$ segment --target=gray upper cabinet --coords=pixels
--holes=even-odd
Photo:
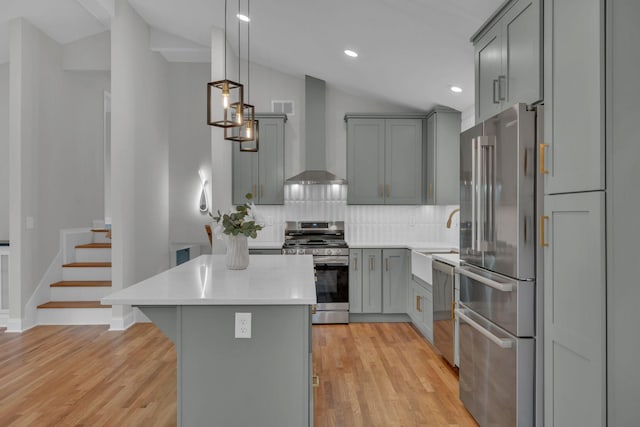
[[[606,426],[606,289],[605,228],[604,224],[605,206],[604,192],[586,192],[571,194],[546,196],[544,200],[545,220],[544,234],[540,239],[549,243],[544,248],[545,275],[544,280],[544,365],[545,427],[578,426]]]
[[[414,205],[423,203],[423,153],[424,141],[423,137],[424,115],[381,116],[383,115],[349,114],[344,118],[347,122],[347,178],[349,187],[348,196],[348,204],[383,204]]]
[[[604,32],[605,16],[603,0],[546,0],[545,5],[545,122],[544,146],[539,149],[544,156],[545,182],[545,194],[554,194],[605,189],[604,84]]]
[[[236,205],[244,203],[246,194],[251,192],[254,196],[253,200],[256,204],[269,205],[284,204],[284,126],[287,119],[285,114],[262,114],[255,114],[259,122],[259,152],[241,152],[238,143],[233,143],[233,164],[232,203]]]
[[[515,0],[504,5],[472,38],[475,50],[476,88],[476,121],[483,120],[518,102],[533,104],[543,99],[542,70],[542,32],[542,19],[540,0]]]
[[[426,189],[427,204],[436,205],[456,205],[460,203],[459,193],[460,131],[461,127],[460,112],[442,107],[438,107],[428,115],[426,126],[427,140],[426,161]]]
[[[348,193],[348,204],[384,204],[384,195],[382,189],[384,185],[385,132],[385,119],[363,119],[356,118],[348,120],[347,131],[347,171]]]

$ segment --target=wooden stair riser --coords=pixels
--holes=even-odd
[[[75,248],[75,256],[76,262],[111,262],[111,249],[107,248]]]
[[[110,324],[112,316],[112,308],[77,308],[45,309],[39,308],[37,311],[37,323],[41,325],[87,325]]]
[[[111,267],[89,267],[77,268],[63,267],[63,281],[101,280],[111,280]]]
[[[51,301],[98,301],[113,292],[111,287],[51,287]]]
[[[95,231],[92,233],[93,237],[93,242],[96,243],[111,243],[112,239],[108,238],[107,235],[107,231]]]

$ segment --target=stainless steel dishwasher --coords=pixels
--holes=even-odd
[[[454,344],[455,322],[455,306],[454,291],[455,269],[453,266],[433,259],[432,266],[433,329],[434,345],[451,366],[454,366]]]

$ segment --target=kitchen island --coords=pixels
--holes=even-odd
[[[251,255],[248,270],[226,270],[223,255],[204,255],[101,299],[104,304],[124,304],[138,307],[175,343],[177,354],[177,417],[179,426],[248,426],[253,425],[287,427],[311,426],[313,422],[313,408],[311,346],[311,307],[316,301],[312,256]],[[250,326],[242,325],[243,332],[249,329],[251,338],[236,338],[236,313],[251,313]]]

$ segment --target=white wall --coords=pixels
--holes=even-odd
[[[115,4],[115,14],[111,26],[112,68],[112,85],[111,89],[112,113],[111,155],[112,166],[113,286],[114,290],[121,289],[167,269],[169,265],[169,109],[169,84],[167,63],[160,55],[149,50],[149,27],[125,0],[118,0]],[[130,308],[114,306],[112,328],[123,327],[133,321]]]
[[[9,63],[0,64],[0,240],[9,240],[9,167],[10,163],[9,154],[10,153],[9,146]]]
[[[66,70],[82,70],[105,71],[110,71],[111,66],[110,43],[110,33],[107,31],[72,42],[65,45],[63,51],[63,68]]]
[[[170,217],[169,240],[174,243],[197,243],[208,246],[204,225],[211,220],[208,215],[200,212],[198,206],[200,195],[200,180],[198,172],[201,168],[207,177],[211,177],[211,131],[206,122],[206,85],[210,80],[211,64],[185,63],[169,63],[170,128],[169,149],[169,173],[170,177],[169,206]],[[209,192],[211,183],[207,182],[207,189]]]
[[[13,296],[21,295],[11,302],[11,317],[21,317],[22,308],[33,292],[40,279],[54,258],[59,248],[59,230],[91,224],[92,219],[101,218],[103,209],[102,191],[103,187],[102,174],[103,155],[102,142],[102,94],[109,86],[109,74],[104,72],[74,73],[62,71],[62,47],[25,20],[18,19],[11,23],[11,102],[11,190],[10,205],[12,258],[10,271]]]

